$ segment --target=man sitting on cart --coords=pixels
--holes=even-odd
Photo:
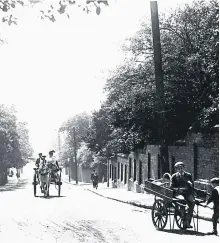
[[[188,219],[186,223],[186,228],[194,228],[190,225],[193,216],[193,212],[195,204],[194,200],[195,200],[194,196],[193,195],[193,190],[194,186],[193,184],[192,175],[184,170],[185,165],[184,164],[183,162],[177,162],[175,165],[176,173],[172,175],[171,188],[172,189],[174,190],[176,196],[181,195],[184,197],[189,208],[188,215]]]
[[[50,169],[52,174],[52,179],[53,177],[56,182],[58,179],[58,175],[59,165],[54,155],[52,155],[56,152],[53,150],[52,149],[49,153],[49,158],[47,160],[47,165],[49,169]]]

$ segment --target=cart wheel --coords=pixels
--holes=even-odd
[[[168,217],[168,213],[166,205],[163,200],[159,199],[154,202],[152,210],[152,220],[155,227],[159,230],[163,230],[165,227],[167,223]]]
[[[59,183],[58,188],[58,197],[60,197],[61,193],[61,185]]]
[[[185,207],[178,205],[177,204],[175,208],[175,212],[174,216],[177,226],[181,229],[186,229],[186,225],[187,215]]]
[[[49,184],[47,187],[47,197],[49,197]]]
[[[36,198],[37,188],[37,178],[35,177],[37,177],[35,173],[34,178],[33,184],[34,188],[34,195]]]
[[[58,189],[58,197],[60,197],[61,193],[61,189],[62,181],[61,183],[60,178],[58,182],[57,181]]]
[[[61,184],[62,186],[61,177],[61,169],[60,171],[59,178],[59,182],[57,183],[58,185],[58,197],[60,197],[61,193]]]

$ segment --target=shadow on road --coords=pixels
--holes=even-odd
[[[172,230],[164,229],[163,232],[175,234],[184,235],[192,235],[199,236],[203,236],[207,235],[206,233],[198,232],[192,230],[188,230],[174,229]]]
[[[10,183],[3,186],[0,186],[0,192],[10,191],[14,191],[20,189],[24,189],[26,186],[28,182],[28,180],[26,179],[19,179],[17,183]]]
[[[52,222],[51,220],[51,223],[55,226],[56,230],[60,228],[61,232],[71,232],[72,236],[76,239],[81,241],[78,242],[91,242],[86,240],[91,240],[91,238],[97,242],[101,242],[105,243],[107,241],[106,240],[102,232],[97,228],[100,226],[97,226],[96,221],[88,220],[79,220],[81,221],[68,222],[70,221],[65,221],[64,224],[60,224],[56,222]],[[53,227],[52,225],[49,227]]]

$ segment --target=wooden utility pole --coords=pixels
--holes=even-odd
[[[158,159],[159,164],[158,169],[159,170],[158,177],[160,177],[162,171],[162,175],[165,172],[169,172],[168,151],[164,130],[166,121],[165,121],[164,98],[164,90],[163,75],[162,62],[161,51],[160,32],[159,23],[158,10],[157,1],[151,1],[150,4],[151,12],[152,32],[153,38],[154,60],[155,73],[156,89],[157,102],[156,107],[157,118],[158,134],[158,140],[160,147],[160,155]]]
[[[74,150],[75,164],[76,178],[76,184],[78,184],[78,172],[77,157],[77,153],[76,148],[77,150],[76,141],[76,133],[75,128],[74,126],[73,131],[74,135],[73,133],[74,137]]]
[[[158,10],[157,1],[152,1],[150,2],[151,14],[152,30],[153,40],[154,58],[155,74],[156,86],[157,104],[157,108],[158,128],[158,138],[160,143],[163,143],[163,138],[164,140],[163,133],[163,106],[164,94],[163,73],[162,66],[161,49],[160,36],[159,23]]]
[[[107,156],[107,187],[109,187],[109,158]]]
[[[68,159],[69,165],[69,183],[71,180],[71,163],[70,165],[71,161],[69,157]]]

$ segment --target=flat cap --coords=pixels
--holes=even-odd
[[[174,167],[176,168],[180,166],[184,166],[184,163],[180,161],[176,163],[175,163]]]
[[[215,177],[216,178],[213,178],[209,181],[212,183],[219,183],[219,178]]]

